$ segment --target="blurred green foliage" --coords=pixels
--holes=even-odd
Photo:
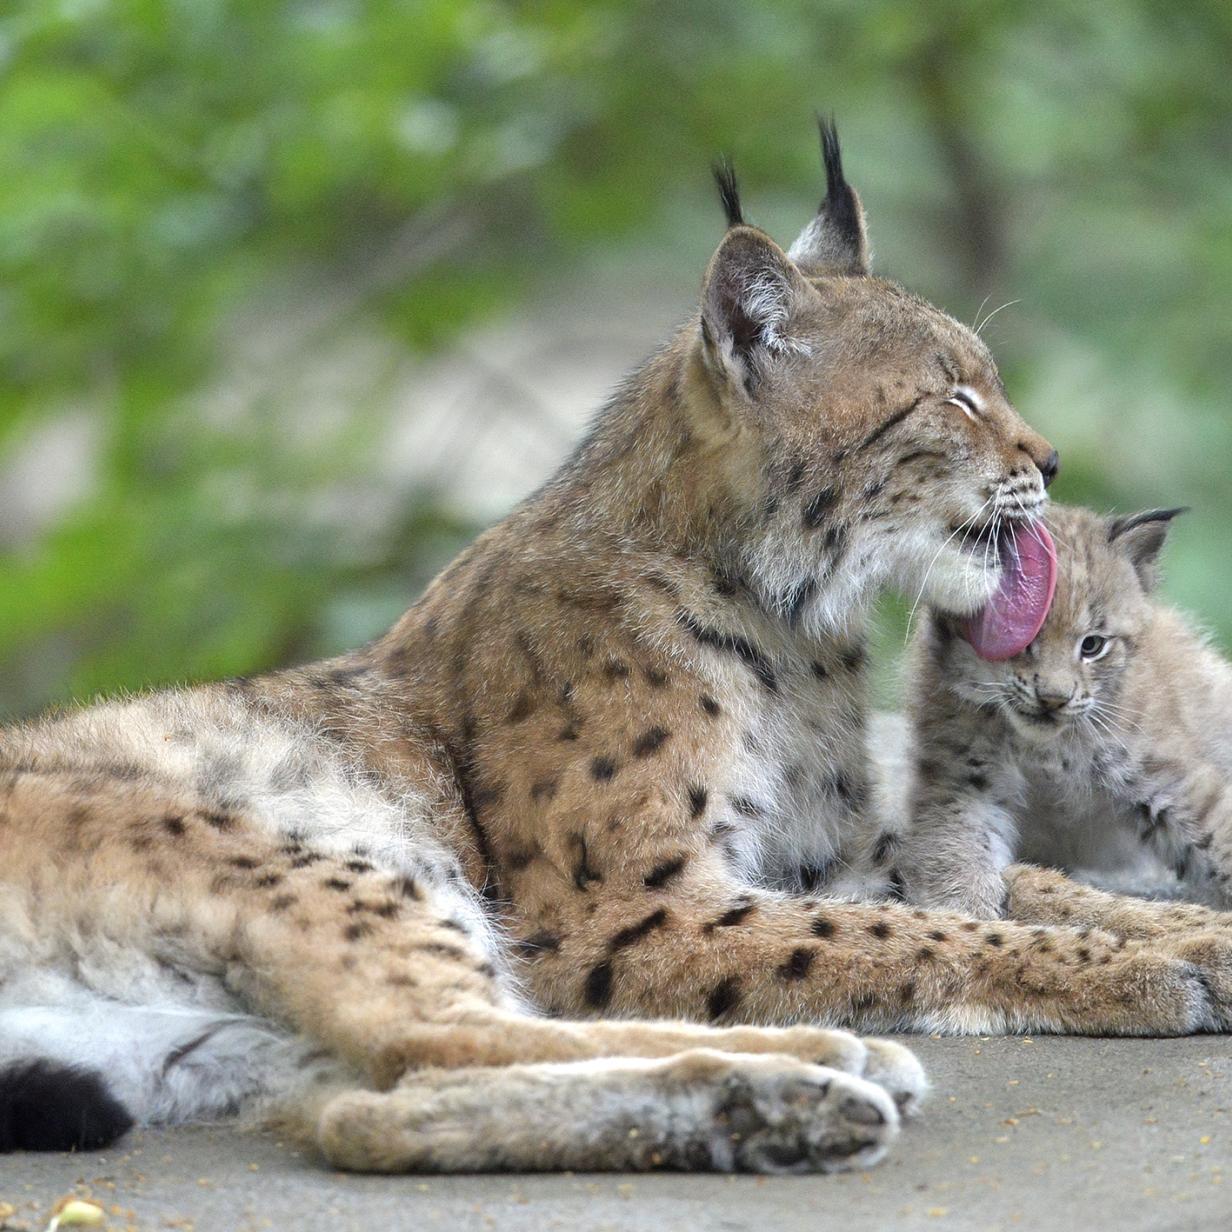
[[[1232,523],[1229,310],[1232,249],[1232,10],[1225,0],[1116,0],[1098,5],[1000,0],[608,0],[18,0],[0,10],[0,464],[43,426],[78,413],[93,423],[91,481],[34,536],[0,531],[0,712],[19,713],[76,693],[257,669],[370,637],[473,528],[443,513],[432,492],[405,494],[402,517],[357,540],[322,504],[361,485],[393,411],[379,364],[356,386],[351,413],[338,421],[300,423],[295,376],[305,360],[347,334],[377,334],[403,355],[441,348],[467,324],[526,302],[564,273],[623,256],[677,273],[683,311],[719,229],[705,168],[718,150],[735,157],[753,216],[786,240],[805,222],[819,190],[810,116],[817,105],[839,114],[851,173],[869,208],[879,266],[966,318],[1013,300],[986,330],[1018,404],[1063,450],[1058,497],[1126,508],[1158,501],[1196,506],[1172,548],[1171,591],[1228,639],[1232,634],[1232,584],[1222,528]]]

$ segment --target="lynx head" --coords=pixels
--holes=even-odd
[[[1000,663],[979,659],[958,633],[952,618],[935,617],[931,648],[942,660],[943,677],[954,691],[975,704],[998,707],[1019,734],[1042,743],[1063,734],[1097,736],[1119,718],[1118,696],[1139,636],[1151,613],[1151,594],[1157,582],[1159,556],[1171,521],[1182,509],[1153,510],[1126,517],[1104,518],[1084,509],[1053,506],[1046,517],[1058,547],[1057,585],[1049,614],[1039,634],[1023,652]]]
[[[710,427],[733,445],[730,469],[744,496],[744,567],[762,592],[791,618],[819,624],[851,608],[855,594],[885,583],[955,613],[974,613],[995,593],[1004,573],[998,538],[1004,525],[1037,517],[1059,462],[1050,444],[1026,425],[1011,405],[988,348],[971,330],[893,282],[870,275],[868,244],[861,201],[844,176],[835,129],[823,120],[820,129],[827,188],[818,212],[787,251],[744,221],[734,176],[725,165],[715,171],[730,225],[705,278],[693,369]]]

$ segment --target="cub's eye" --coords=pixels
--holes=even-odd
[[[960,386],[955,388],[945,400],[945,404],[959,407],[971,420],[975,421],[981,408],[978,396],[973,390]]]
[[[1094,661],[1103,657],[1110,647],[1111,639],[1102,635],[1094,634],[1089,634],[1081,639],[1078,649],[1080,657],[1086,661]]]

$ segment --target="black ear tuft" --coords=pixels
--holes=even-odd
[[[1165,541],[1171,520],[1188,511],[1188,507],[1175,507],[1166,509],[1155,509],[1111,519],[1108,523],[1107,538],[1110,545],[1114,545],[1126,555],[1134,567],[1144,588],[1150,592],[1158,582],[1157,560]]]
[[[712,170],[715,181],[718,187],[727,222],[728,227],[743,225],[744,221],[735,171],[729,160],[722,157],[713,164]]]
[[[846,182],[842,166],[840,143],[833,115],[827,118],[818,113],[817,118],[820,134],[823,165],[826,177],[827,192],[818,209],[824,210],[831,225],[848,240],[851,245],[858,248],[862,241],[863,228],[858,201],[851,186]]]
[[[817,275],[835,274],[852,275],[867,274],[869,269],[868,245],[863,210],[857,193],[847,181],[843,172],[840,143],[833,118],[817,114],[822,162],[826,178],[826,191],[815,217],[798,237],[790,250],[790,255],[806,273]]]

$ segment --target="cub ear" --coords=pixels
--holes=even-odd
[[[703,352],[709,369],[719,378],[752,396],[760,378],[775,360],[787,354],[808,352],[808,344],[792,335],[792,323],[801,302],[813,292],[787,255],[764,233],[743,224],[734,179],[728,167],[715,169],[731,226],[711,260],[705,278],[701,308],[701,331]]]
[[[1151,510],[1108,520],[1107,541],[1119,550],[1133,565],[1146,592],[1152,591],[1158,582],[1158,557],[1166,539],[1171,521],[1177,516],[1188,511],[1187,507]]]
[[[816,215],[791,246],[789,254],[805,273],[812,275],[839,274],[868,275],[870,263],[865,215],[858,194],[846,181],[843,173],[839,140],[833,120],[818,116],[823,164],[826,176],[827,190]]]

